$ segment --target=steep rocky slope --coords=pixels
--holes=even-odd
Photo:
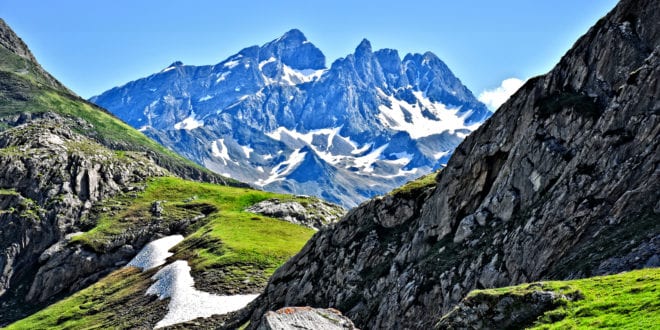
[[[169,151],[128,126],[104,110],[77,97],[41,68],[27,47],[4,22],[0,19],[0,310],[0,325],[16,319],[63,295],[68,294],[88,285],[129,259],[152,237],[182,230],[200,213],[191,211],[175,219],[125,234],[124,238],[100,253],[69,243],[74,233],[94,227],[101,211],[93,207],[110,197],[138,192],[143,189],[147,178],[168,175],[177,175],[188,178],[242,186],[246,185],[219,176]],[[128,205],[117,205],[115,211],[126,209]]]
[[[335,61],[327,69],[325,55],[298,30],[291,30],[279,38],[263,45],[246,48],[215,65],[193,66],[176,62],[159,72],[112,89],[90,99],[161,143],[214,171],[271,191],[311,195],[350,207],[377,194],[383,194],[409,180],[431,171],[445,163],[458,143],[491,114],[434,53],[399,55],[395,49],[373,50],[368,40],[361,41],[354,53]]]
[[[354,209],[332,229],[319,231],[300,253],[273,274],[265,293],[252,305],[251,324],[257,324],[264,312],[288,306],[336,307],[362,328],[378,329],[430,328],[472,289],[497,287],[549,278],[562,279],[612,273],[635,268],[658,266],[660,223],[660,101],[660,67],[660,2],[653,0],[624,0],[587,32],[548,74],[530,80],[482,126],[460,145],[431,188],[391,195],[366,202]]]

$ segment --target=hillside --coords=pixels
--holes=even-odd
[[[196,289],[213,294],[228,295],[259,293],[274,270],[299,250],[312,234],[313,230],[283,221],[243,211],[249,206],[261,201],[274,198],[282,200],[302,200],[294,197],[240,188],[193,182],[170,177],[148,179],[145,190],[132,197],[126,193],[106,200],[96,207],[102,210],[94,227],[68,239],[67,246],[80,246],[88,251],[82,258],[92,255],[92,251],[105,259],[113,255],[126,238],[137,231],[159,232],[158,227],[179,227],[186,238],[172,249],[173,255],[168,258],[167,264],[180,260],[186,260],[191,268]],[[9,326],[8,329],[43,329],[118,328],[153,327],[168,311],[168,300],[158,300],[155,296],[146,294],[148,288],[154,283],[153,276],[161,267],[142,272],[133,267],[122,267],[90,286]],[[162,212],[157,225],[153,220],[151,208],[153,201],[168,201],[162,203]],[[48,268],[54,259],[58,264],[63,259],[74,259],[81,254],[75,253],[57,256],[53,255],[41,269]],[[70,272],[74,272],[77,265],[69,260]],[[37,279],[49,279],[41,273]],[[42,290],[39,294],[48,294]]]
[[[189,235],[179,248],[176,258],[190,262],[193,278],[212,291],[233,290],[255,291],[264,286],[269,274],[299,248],[312,234],[313,230],[244,211],[248,206],[272,198],[310,207],[321,202],[308,198],[298,198],[246,189],[247,185],[215,174],[164,148],[104,110],[76,96],[40,67],[25,43],[0,19],[0,311],[0,326],[15,321],[86,287],[125,265],[150,241],[164,236],[179,234]],[[324,204],[333,217],[344,213],[343,209]],[[218,281],[216,275],[223,272],[229,274]],[[223,212],[224,218],[218,219],[218,212]]]
[[[544,329],[582,329],[605,328],[630,329],[650,329],[660,324],[660,268],[634,271],[613,275],[566,281],[551,281],[527,284],[513,287],[473,291],[449,313],[443,317],[437,325],[438,329],[478,329],[489,328],[493,329],[512,328]]]
[[[660,151],[660,85],[657,80],[660,74],[660,2],[648,0],[624,0],[579,39],[548,74],[531,79],[484,124],[461,143],[443,170],[436,176],[436,185],[408,194],[390,195],[373,199],[351,210],[345,218],[330,230],[317,233],[299,253],[274,273],[265,291],[250,308],[252,324],[256,325],[266,311],[292,306],[332,307],[339,310],[361,328],[431,328],[473,289],[493,288],[549,279],[560,280],[610,274],[638,268],[660,266],[660,181],[658,168]]]

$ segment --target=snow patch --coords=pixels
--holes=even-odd
[[[212,142],[211,148],[212,154],[215,157],[222,159],[225,165],[229,164],[226,162],[231,161],[231,158],[229,157],[228,150],[225,144],[224,139],[219,139],[217,140]]]
[[[413,92],[417,100],[416,104],[412,105],[405,101],[396,99],[394,96],[385,94],[382,90],[378,89],[378,93],[389,100],[390,106],[382,104],[378,107],[380,112],[377,116],[382,124],[394,130],[407,132],[413,139],[417,139],[428,136],[445,132],[452,134],[457,130],[465,129],[471,132],[478,128],[480,124],[474,124],[469,126],[465,125],[465,118],[469,117],[471,111],[459,115],[460,108],[449,108],[444,104],[437,102],[432,102],[424,96],[423,92],[417,91]],[[421,113],[424,108],[438,119],[429,118]]]
[[[202,97],[197,101],[199,102],[204,102],[214,98],[214,96],[209,95],[205,95],[207,96]]]
[[[171,298],[168,307],[168,312],[163,319],[156,324],[155,328],[164,327],[170,325],[188,321],[201,317],[208,317],[215,314],[224,314],[241,309],[258,296],[257,294],[225,296],[216,295],[194,289],[194,280],[190,274],[191,269],[187,262],[182,260],[178,260],[166,266],[155,274],[152,279],[158,280],[147,289],[147,294],[153,295],[157,295],[160,300]]]
[[[227,61],[223,66],[231,70],[232,69],[237,66],[240,62],[236,60],[230,60],[232,61]]]
[[[319,149],[318,146],[312,144],[314,137],[320,135],[327,135],[327,146],[326,150],[330,149],[335,136],[341,137],[338,132],[343,128],[339,127],[312,130],[306,133],[301,133],[294,130],[289,130],[285,127],[281,127],[267,134],[266,135],[276,140],[281,141],[284,136],[287,136],[293,139],[302,141],[306,144],[323,160],[333,165],[338,163],[344,156],[337,156],[327,151]]]
[[[274,57],[270,57],[270,58],[266,60],[261,62],[258,64],[259,70],[262,70],[265,65],[269,63],[275,62],[276,60],[276,58]]]
[[[167,258],[173,255],[169,250],[185,238],[181,235],[174,235],[168,236],[153,241],[144,246],[141,250],[126,266],[131,266],[139,268],[143,271],[151,269],[164,264]]]
[[[254,149],[248,146],[241,146],[242,149],[246,156],[246,158],[250,158],[250,154],[254,151]]]
[[[297,166],[303,161],[305,156],[307,152],[301,152],[301,149],[295,149],[291,154],[287,160],[282,162],[273,168],[271,169],[269,178],[265,179],[259,179],[255,184],[260,186],[264,186],[273,182],[279,181],[283,181],[288,174],[294,171]]]
[[[389,144],[385,144],[373,150],[365,156],[359,157],[354,158],[354,166],[361,168],[364,173],[372,173],[373,169],[372,165],[381,158],[383,151],[387,148]],[[349,167],[351,166],[346,166]]]
[[[315,80],[319,78],[323,73],[327,71],[326,69],[316,70],[312,69],[308,69],[300,70],[294,69],[286,65],[283,65],[283,74],[281,80],[286,83],[293,86],[304,83],[310,82]]]
[[[192,130],[201,127],[203,127],[204,123],[202,120],[197,120],[194,111],[191,111],[191,114],[186,118],[182,121],[179,122],[174,125],[174,129],[181,130],[179,129]]]

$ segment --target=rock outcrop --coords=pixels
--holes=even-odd
[[[257,203],[245,210],[247,211],[271,217],[312,228],[318,230],[330,224],[338,221],[346,212],[342,207],[318,199],[306,198],[302,200],[283,201],[278,199],[271,199]]]
[[[439,321],[437,329],[520,329],[531,325],[533,321],[547,311],[556,308],[566,301],[579,297],[570,297],[552,292],[554,291],[531,290],[522,294],[505,294],[496,296],[478,293],[467,297]]]
[[[319,231],[301,251],[274,274],[265,291],[252,306],[251,324],[257,324],[266,311],[291,306],[333,307],[343,312],[359,327],[374,329],[431,328],[472,289],[497,287],[548,278],[561,279],[583,277],[604,271],[639,268],[658,260],[657,240],[660,233],[660,85],[660,2],[652,0],[624,0],[575,44],[552,71],[529,81],[482,126],[459,146],[444,170],[437,177],[437,188],[415,195],[371,200],[352,210],[331,229]]]
[[[56,281],[51,281],[52,287],[44,286],[42,281],[32,282],[36,275],[45,271],[41,266],[51,256],[62,250],[66,235],[79,230],[81,218],[88,214],[94,203],[113,195],[129,186],[142,182],[148,177],[164,175],[167,171],[157,166],[147,158],[137,156],[120,159],[113,152],[60,124],[64,119],[53,113],[47,113],[43,117],[0,132],[0,185],[4,192],[0,197],[0,202],[3,206],[0,216],[0,284],[0,301],[21,300],[24,295],[29,302],[43,302],[64,290],[69,291],[73,282],[85,280],[74,275],[88,272],[87,276],[101,270],[107,263],[94,263],[100,259],[92,259],[82,251],[83,259],[70,258],[59,259],[72,263],[67,267],[50,268],[59,275]],[[135,252],[124,251],[125,257],[130,259]],[[79,259],[86,266],[78,267],[74,261]],[[21,287],[25,290],[30,288],[28,295],[25,291],[17,292]],[[69,272],[73,267],[77,272]]]
[[[256,328],[259,330],[323,330],[359,330],[355,326],[352,321],[344,316],[338,311],[334,309],[317,309],[309,307],[286,307],[275,311],[270,311],[264,314],[260,323]]]

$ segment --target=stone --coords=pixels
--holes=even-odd
[[[338,310],[329,308],[325,309],[321,309],[308,307],[286,307],[278,310],[265,313],[256,329],[261,330],[302,330],[306,329],[311,330],[358,330],[351,320],[341,314]]]

